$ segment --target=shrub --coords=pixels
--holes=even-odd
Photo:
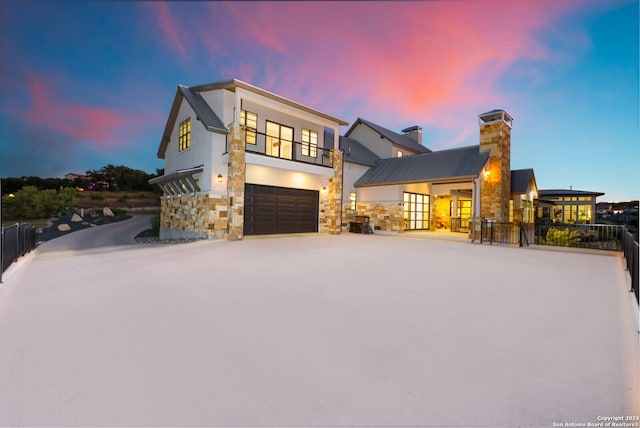
[[[564,247],[576,246],[580,242],[580,238],[576,231],[571,231],[567,228],[561,229],[551,227],[548,231],[546,235],[546,245],[566,246]]]
[[[158,215],[154,215],[156,216],[151,217],[150,221],[151,225],[151,230],[152,236],[156,236],[155,237],[159,236],[160,224],[160,216]]]
[[[76,205],[75,194],[75,189],[60,188],[58,192],[52,189],[40,190],[34,186],[25,186],[21,190],[17,191],[13,197],[9,198],[3,198],[3,211],[5,219],[42,219],[64,214],[67,208]]]

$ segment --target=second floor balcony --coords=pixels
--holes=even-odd
[[[304,163],[332,168],[333,166],[331,151],[332,150],[319,146],[317,142],[304,142],[296,141],[285,135],[270,135],[250,129],[246,129],[245,134],[245,151],[251,153]]]

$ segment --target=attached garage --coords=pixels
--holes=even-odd
[[[287,188],[252,184],[245,184],[244,219],[244,235],[254,235],[314,232],[318,232],[318,220],[319,192],[311,190]]]

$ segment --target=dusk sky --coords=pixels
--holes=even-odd
[[[433,151],[479,143],[478,114],[497,108],[504,109],[513,117],[511,169],[534,168],[539,189],[569,188],[605,192],[602,202],[640,198],[638,0],[563,0],[379,2],[172,2],[12,1],[1,1],[1,175],[56,177],[113,164],[154,172],[164,164],[155,155],[178,84],[195,85],[237,78],[353,123],[359,116],[398,132],[409,125],[423,126],[423,143]]]

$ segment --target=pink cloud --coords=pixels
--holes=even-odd
[[[181,38],[178,33],[179,33],[180,26],[172,14],[168,4],[165,2],[155,1],[145,3],[147,6],[157,18],[159,27],[163,33],[166,40],[169,44],[170,48],[177,52],[184,59],[186,59],[187,55],[184,45]]]
[[[540,33],[553,29],[555,20],[580,3],[576,1],[497,1],[476,2],[328,2],[236,3],[210,7],[205,20],[216,23],[215,38],[225,34],[227,50],[215,44],[209,53],[215,58],[224,53],[232,64],[226,71],[255,78],[251,83],[334,114],[367,115],[371,111],[384,126],[401,121],[431,126],[458,129],[459,140],[470,132],[463,129],[482,112],[494,108],[509,108],[510,95],[500,88],[499,83],[506,70],[518,61],[554,61],[558,56],[539,40]],[[367,111],[347,111],[342,108],[347,105],[362,105]]]
[[[73,139],[97,143],[98,147],[107,148],[119,145],[124,142],[123,129],[130,131],[136,128],[136,115],[114,109],[61,103],[56,97],[50,85],[40,76],[30,71],[27,75],[26,85],[30,100],[30,107],[28,111],[19,113],[20,117],[32,126],[46,128],[62,134]]]

